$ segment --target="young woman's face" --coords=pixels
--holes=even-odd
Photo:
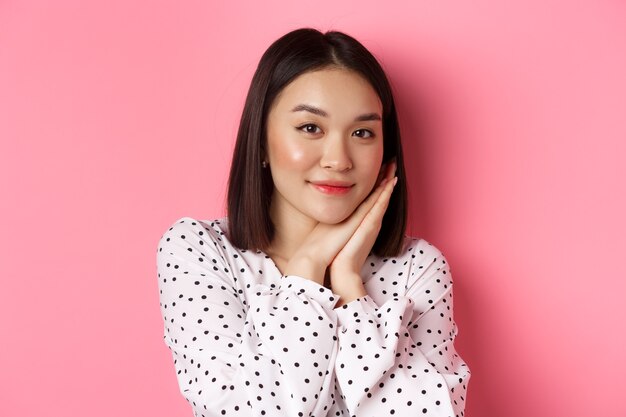
[[[272,211],[279,216],[305,216],[320,222],[334,224],[345,220],[368,195],[376,184],[380,175],[383,153],[382,105],[376,92],[368,82],[357,73],[343,69],[331,68],[302,74],[286,86],[272,103],[267,122],[267,157],[274,184],[272,199]]]

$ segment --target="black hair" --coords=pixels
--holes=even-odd
[[[245,102],[240,122],[230,170],[227,198],[227,209],[229,237],[234,245],[242,249],[267,249],[274,238],[274,227],[269,213],[273,184],[270,169],[263,169],[261,163],[266,153],[267,139],[267,116],[274,100],[283,88],[301,74],[329,67],[343,68],[357,72],[367,80],[378,94],[382,104],[383,148],[383,163],[388,163],[395,159],[398,181],[391,196],[378,237],[371,251],[380,256],[397,256],[403,248],[407,217],[407,191],[399,125],[391,87],[383,69],[376,59],[364,46],[351,36],[338,31],[328,31],[324,33],[312,28],[301,28],[289,32],[272,43],[262,56],[254,74]]]

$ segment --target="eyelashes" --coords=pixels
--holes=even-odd
[[[316,125],[311,123],[307,123],[296,128],[296,129],[308,134],[317,134],[321,133],[321,129]],[[366,138],[364,139],[376,137],[375,136],[374,132],[368,129],[361,128],[354,131],[353,134],[361,131],[361,134],[358,134],[357,137]]]
[[[372,138],[376,135],[371,130],[367,129],[359,129],[354,132],[364,132],[370,136],[365,137],[367,138]],[[359,137],[361,137],[360,135]]]
[[[308,130],[310,129],[307,129],[312,127],[317,129],[321,131],[321,129],[319,129],[319,127],[314,124],[312,124],[308,123],[310,124],[305,124],[297,128],[297,129],[306,132],[304,133],[315,134],[319,132],[312,131]]]

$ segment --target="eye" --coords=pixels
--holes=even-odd
[[[367,138],[374,137],[374,133],[371,131],[367,129],[359,129],[354,132],[357,135],[355,136]],[[367,136],[368,134],[370,136]],[[364,136],[365,134],[366,136]]]
[[[319,133],[322,131],[320,129],[320,132],[316,131],[317,128],[319,131],[319,127],[317,125],[309,123],[310,124],[306,124],[299,127],[296,129],[304,131],[305,133],[314,134]]]

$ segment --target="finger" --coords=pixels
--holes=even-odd
[[[386,182],[383,189],[380,194],[376,201],[371,210],[376,210],[382,208],[386,209],[398,179],[395,177],[391,180]]]
[[[388,178],[384,178],[380,184],[373,190],[357,208],[354,214],[361,220],[371,209],[380,196],[388,182]]]
[[[395,172],[395,157],[387,167],[387,175],[381,182],[357,208],[349,219],[349,222],[355,230],[371,210],[376,203],[381,198],[381,194],[385,191],[386,187],[390,187],[388,193],[391,194],[393,187],[390,180],[394,178],[393,175]],[[387,195],[386,200],[390,199]]]
[[[358,225],[347,245],[360,245],[360,242],[371,240],[370,245],[372,244],[379,232],[382,225],[382,219],[387,208],[396,181],[396,177],[394,180],[387,182],[372,207],[365,215],[362,220]]]
[[[368,221],[377,223],[382,221],[385,212],[389,204],[390,198],[397,182],[397,177],[394,177],[392,181],[387,181],[384,185],[382,190],[378,196],[378,197],[368,212],[365,216],[363,221]]]
[[[396,168],[392,166],[389,170],[390,176],[384,178],[375,190],[371,194],[366,201],[369,200],[366,205],[371,209],[381,197],[382,194],[386,192],[384,191],[388,189],[390,194],[396,184],[389,185],[397,178],[393,176],[395,169]]]

